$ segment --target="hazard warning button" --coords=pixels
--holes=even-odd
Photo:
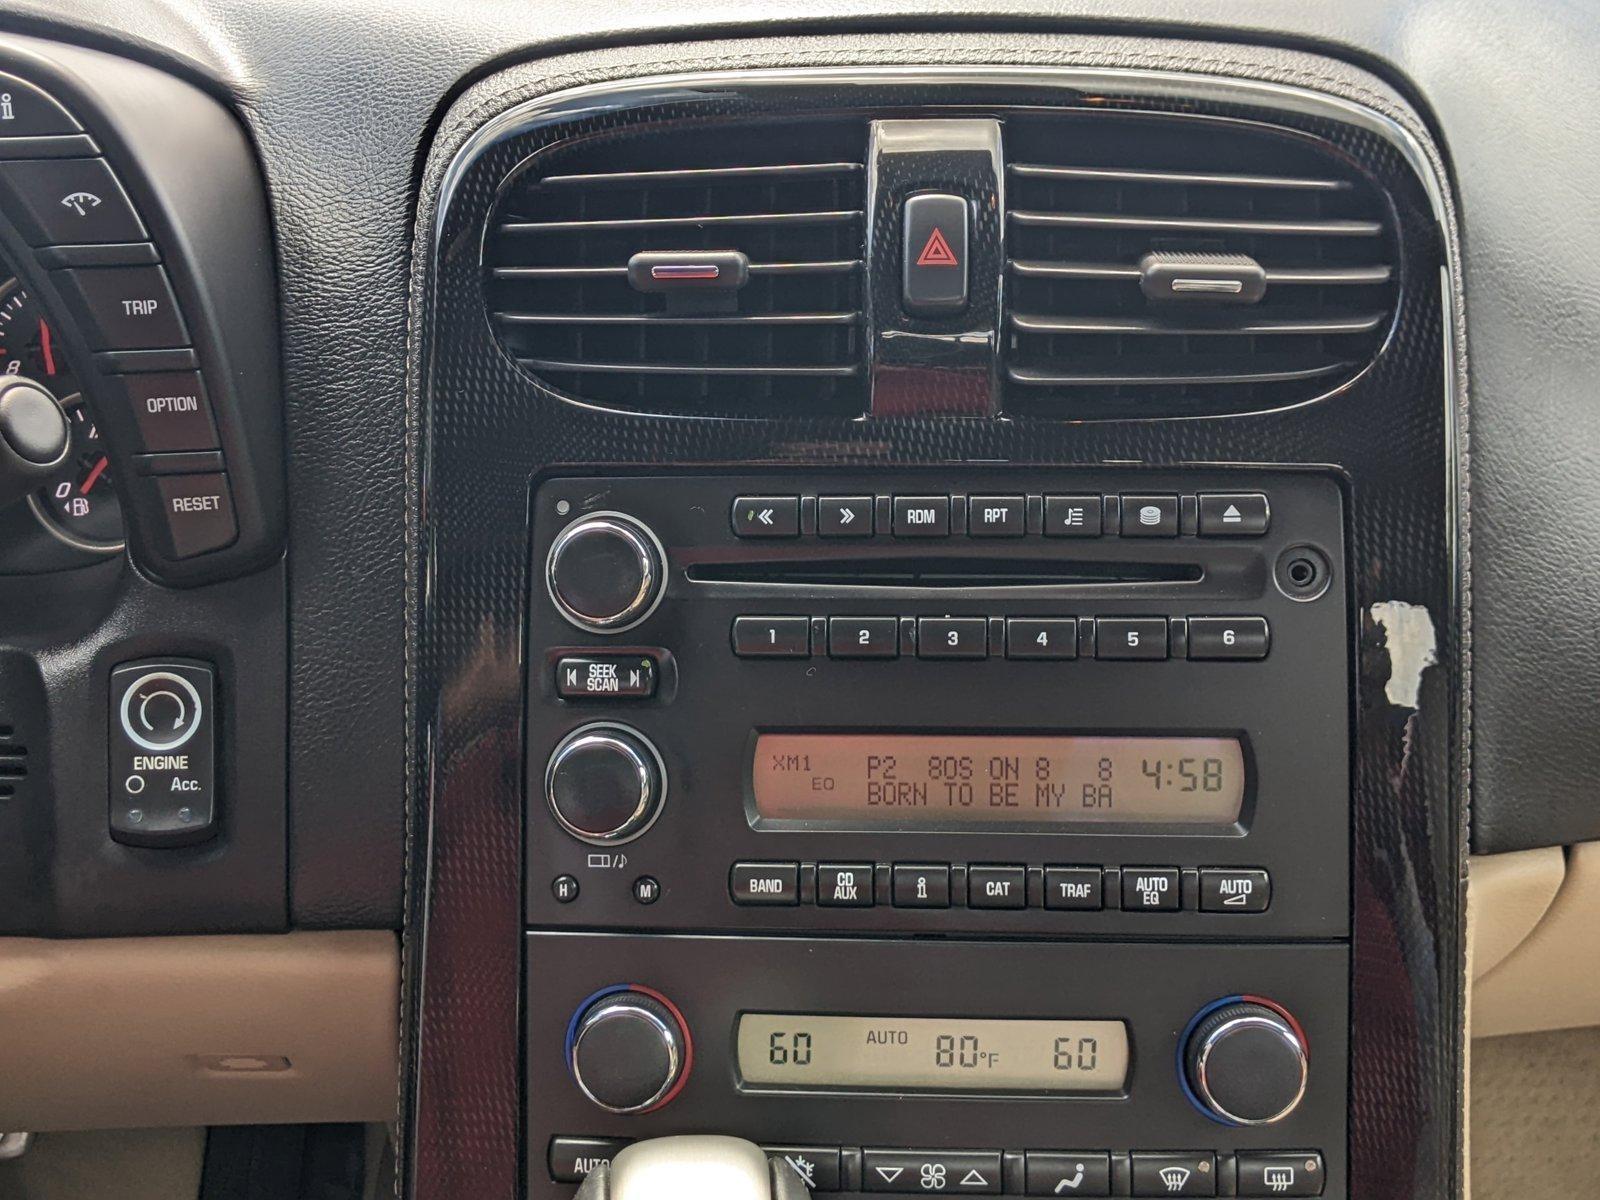
[[[908,313],[923,315],[956,313],[964,309],[968,301],[968,201],[962,196],[939,193],[926,193],[909,197],[904,204],[903,305]]]

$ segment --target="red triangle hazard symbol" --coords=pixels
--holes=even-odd
[[[916,266],[958,266],[957,259],[939,228],[935,227],[916,260]]]

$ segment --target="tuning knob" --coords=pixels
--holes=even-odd
[[[586,1096],[597,1105],[613,1113],[639,1113],[659,1108],[674,1098],[685,1082],[692,1062],[692,1044],[681,1014],[664,995],[637,986],[616,988],[590,999],[574,1018],[568,1036],[568,1062],[574,1080]]]
[[[1308,1048],[1301,1027],[1285,1009],[1258,998],[1239,997],[1216,1002],[1197,1016],[1182,1047],[1181,1067],[1190,1097],[1208,1115],[1226,1124],[1245,1126],[1266,1125],[1281,1121],[1296,1109],[1305,1093],[1308,1070]]]
[[[576,520],[556,537],[546,561],[547,588],[560,613],[570,622],[590,632],[609,634],[621,632],[643,621],[658,604],[663,590],[664,552],[656,536],[642,523],[620,513],[597,513]]]
[[[585,842],[607,846],[628,841],[645,831],[658,814],[666,792],[665,772],[657,750],[641,733],[621,725],[589,725],[572,732],[553,750],[546,771],[546,796],[553,815],[566,831]]]

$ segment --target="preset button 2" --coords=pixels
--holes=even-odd
[[[898,656],[898,618],[891,616],[878,617],[832,617],[829,621],[829,635],[828,654],[835,658],[894,658]]]

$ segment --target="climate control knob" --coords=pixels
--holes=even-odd
[[[1195,1017],[1181,1051],[1181,1068],[1191,1099],[1208,1115],[1227,1124],[1244,1126],[1267,1125],[1283,1120],[1295,1110],[1305,1094],[1308,1072],[1308,1048],[1302,1029],[1286,1009],[1255,997],[1237,997],[1215,1003]]]
[[[612,634],[635,626],[651,613],[660,599],[664,582],[664,551],[653,533],[641,523],[621,513],[595,513],[575,521],[555,537],[546,562],[546,583],[555,606],[569,622],[591,632]]]
[[[554,817],[568,833],[591,844],[610,845],[630,840],[646,830],[660,811],[666,792],[665,770],[656,749],[641,733],[621,725],[603,724],[582,727],[562,739],[550,756],[546,773],[546,797]]]
[[[567,1052],[570,1070],[577,1085],[589,1099],[602,1108],[615,1113],[637,1113],[659,1108],[673,1099],[686,1080],[692,1061],[692,1045],[681,1013],[662,995],[640,987],[622,987],[594,996],[576,1015],[569,1030]]]

